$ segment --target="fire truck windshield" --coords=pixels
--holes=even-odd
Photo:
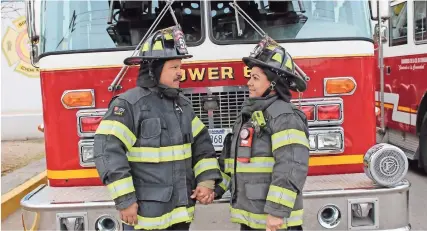
[[[150,1],[114,1],[113,10],[110,10],[110,1],[76,0],[71,0],[67,1],[44,1],[42,6],[41,19],[42,24],[40,33],[41,37],[40,46],[41,53],[49,52],[68,51],[74,51],[94,49],[103,49],[134,46],[138,44],[161,11],[165,7],[165,2],[156,0]],[[201,5],[200,1],[177,1],[172,6],[175,12],[176,17],[181,26],[186,33],[186,41],[189,46],[200,43],[203,36],[202,29],[202,22]],[[158,25],[156,29],[167,27],[175,24],[170,13],[168,11]],[[111,23],[107,22],[111,16]]]
[[[166,3],[160,0],[140,1],[114,1],[112,6],[110,1],[88,0],[46,1],[42,1],[40,42],[40,53],[53,52],[107,49],[130,49],[138,44],[164,7]],[[317,1],[311,0],[277,1],[266,1],[237,1],[239,6],[271,37],[278,41],[292,39],[321,39],[371,38],[371,32],[368,1],[340,0]],[[238,20],[243,34],[237,33],[235,12],[234,8],[230,6],[231,1],[175,1],[172,6],[176,16],[186,35],[186,41],[189,46],[199,45],[204,41],[210,39],[214,42],[222,44],[239,43],[255,43],[260,40],[260,36],[254,30],[242,17]],[[175,24],[171,15],[168,11],[155,29],[164,28]],[[208,20],[204,21],[204,11],[210,12]],[[209,37],[205,36],[206,25],[210,28]]]
[[[329,38],[336,39],[353,37],[356,38],[371,38],[371,33],[369,9],[367,1],[341,0],[316,1],[318,0],[268,1],[238,1],[238,5],[249,15],[251,19],[261,27],[269,36],[278,41],[293,39],[322,39]],[[260,36],[243,18],[239,19],[239,23],[242,34],[239,35],[236,20],[235,12],[234,8],[229,5],[230,1],[213,1],[210,3],[212,39],[216,42],[222,44],[245,43],[251,43],[261,40]]]

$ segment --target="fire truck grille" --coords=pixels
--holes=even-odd
[[[219,97],[219,105],[218,109],[213,111],[213,127],[208,128],[231,128],[231,127],[235,121],[237,116],[241,109],[243,103],[248,96],[248,90],[237,90],[239,91],[217,92],[213,92],[211,96],[215,96]],[[202,97],[209,95],[206,93],[188,93],[184,95],[189,98],[192,102],[194,110],[196,114],[202,121],[207,127],[209,123],[208,111],[203,108],[203,104]]]

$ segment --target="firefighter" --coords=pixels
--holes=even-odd
[[[141,47],[139,55],[125,59],[124,63],[128,65],[140,65],[137,86],[112,99],[105,115],[96,132],[94,148],[96,168],[102,181],[109,190],[124,226],[124,230],[188,230],[193,217],[196,200],[204,204],[212,203],[215,184],[222,180],[215,151],[206,127],[193,111],[190,100],[180,93],[179,84],[181,77],[181,60],[193,57],[187,53],[183,32],[176,26],[157,31],[150,36]]]
[[[215,197],[219,198],[229,189],[231,193],[231,221],[240,224],[241,230],[302,230],[303,216],[303,203],[302,192],[307,176],[309,155],[308,126],[305,114],[290,102],[291,96],[290,90],[302,92],[306,89],[306,82],[295,73],[295,65],[290,55],[272,39],[266,37],[256,47],[249,57],[243,57],[244,63],[251,69],[250,78],[247,84],[249,89],[249,98],[244,103],[240,113],[233,126],[232,132],[226,136],[222,153],[219,160],[223,180],[215,189]]]

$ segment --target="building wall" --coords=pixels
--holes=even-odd
[[[42,115],[42,105],[39,74],[38,70],[31,65],[29,54],[29,49],[27,32],[25,22],[25,6],[23,1],[1,1],[1,15],[2,19],[1,24],[2,47],[1,64],[1,140],[18,140],[44,137],[42,132],[38,131],[37,126],[43,122]]]

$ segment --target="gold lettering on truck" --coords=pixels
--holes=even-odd
[[[208,69],[208,79],[211,80],[218,80],[219,78],[219,74],[218,67],[213,68],[211,67],[209,68]]]
[[[181,81],[185,81],[186,79],[186,73],[185,69],[181,69],[181,76],[182,76],[180,80]]]
[[[226,78],[230,79],[234,79],[233,70],[233,68],[229,67],[221,67],[221,79],[226,79]]]
[[[244,68],[244,77],[249,78],[250,78],[250,75],[251,71],[246,65]]]
[[[196,69],[188,69],[191,80],[196,81],[196,79],[200,81],[203,81],[205,73],[205,68],[202,68],[201,72],[199,68],[194,68]]]
[[[209,80],[218,80],[235,79],[234,72],[234,68],[229,66],[225,66],[221,67],[222,66],[218,67],[195,68],[193,68],[181,69],[182,75],[180,82],[181,81],[185,81],[189,78],[193,81],[202,81],[206,78]],[[245,67],[244,72],[245,77],[249,79],[250,73],[250,71],[248,67]]]

